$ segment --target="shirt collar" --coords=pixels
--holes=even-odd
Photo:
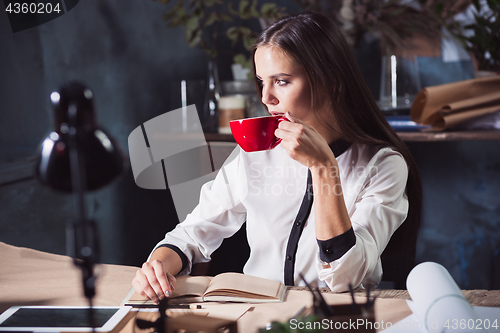
[[[329,145],[330,148],[334,154],[335,158],[336,158],[342,154],[350,147],[352,143],[347,141],[343,139],[339,139]]]

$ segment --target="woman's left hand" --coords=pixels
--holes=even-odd
[[[291,158],[308,167],[309,168],[316,166],[336,164],[336,160],[334,155],[325,139],[311,126],[294,117],[288,111],[285,115],[289,121],[284,121],[280,122],[279,126],[275,133],[277,137],[282,139],[281,145],[288,153]]]

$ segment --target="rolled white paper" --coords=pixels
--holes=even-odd
[[[409,273],[407,280],[407,290],[413,301],[411,307],[414,314],[422,321],[425,328],[430,332],[469,332],[470,323],[474,323],[477,318],[475,312],[469,302],[466,300],[461,291],[449,273],[442,265],[432,262],[426,262],[418,265]]]

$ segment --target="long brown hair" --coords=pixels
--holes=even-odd
[[[310,84],[312,100],[312,110],[318,109],[314,106],[321,105],[317,92],[326,88],[330,101],[334,119],[341,130],[342,138],[347,141],[373,145],[384,145],[389,146],[401,153],[405,160],[409,169],[406,191],[409,201],[409,212],[405,221],[391,238],[385,252],[402,251],[408,245],[415,246],[420,224],[422,197],[421,181],[417,166],[406,146],[389,124],[377,105],[366,84],[356,61],[342,33],[335,23],[327,17],[321,14],[312,12],[306,12],[286,17],[276,22],[260,34],[253,48],[253,58],[258,47],[265,46],[273,46],[279,48],[305,69]],[[325,119],[325,115],[317,112],[316,116],[333,131],[335,130]],[[415,248],[411,250],[414,261]],[[255,63],[253,70],[255,75]]]

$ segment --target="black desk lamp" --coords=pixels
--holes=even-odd
[[[42,142],[35,167],[35,177],[43,184],[56,190],[74,193],[77,205],[77,221],[68,223],[66,238],[68,255],[74,258],[74,262],[82,271],[82,278],[85,296],[89,301],[90,308],[92,308],[92,299],[95,294],[95,284],[94,265],[99,259],[97,230],[94,222],[87,220],[84,193],[88,190],[96,190],[108,184],[125,170],[127,163],[125,156],[117,144],[106,131],[99,127],[95,117],[92,91],[81,83],[75,82],[68,82],[57,92],[53,92],[50,97],[54,107],[55,117],[55,128]]]

